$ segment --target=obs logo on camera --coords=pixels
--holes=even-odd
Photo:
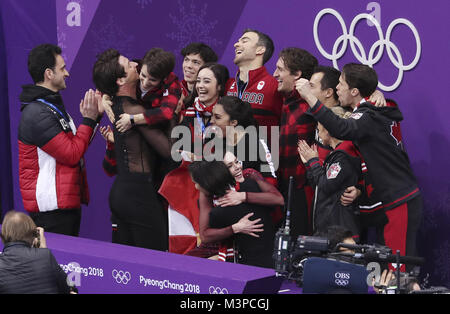
[[[335,281],[335,284],[341,287],[345,287],[349,285],[350,277],[350,273],[340,272],[336,272],[334,276],[335,278],[334,283]]]

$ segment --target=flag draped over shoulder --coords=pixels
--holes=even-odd
[[[188,168],[189,162],[183,161],[180,167],[171,171],[165,178],[158,192],[167,200],[169,205],[168,209],[169,225],[169,252],[175,253],[184,254],[197,246],[197,236],[199,232],[199,211],[198,204],[199,192],[192,181]]]

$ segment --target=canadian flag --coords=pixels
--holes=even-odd
[[[199,230],[199,211],[198,204],[199,192],[192,181],[187,167],[190,162],[183,161],[179,168],[172,170],[165,178],[158,192],[167,200],[169,205],[168,210],[169,234],[169,252],[181,254],[185,254],[189,251],[197,246],[197,242]]]

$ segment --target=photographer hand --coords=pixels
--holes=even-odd
[[[44,234],[44,229],[42,227],[38,227],[36,228],[39,234],[40,245],[39,248],[47,248],[46,240]]]

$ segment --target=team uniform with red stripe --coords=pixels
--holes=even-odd
[[[21,110],[22,112],[18,135],[19,155],[19,179],[24,207],[30,213],[40,213],[54,211],[58,209],[81,209],[81,203],[88,204],[89,196],[83,157],[93,136],[97,122],[85,117],[77,130],[72,120],[65,110],[60,94],[36,85],[24,85],[20,98],[22,105]]]
[[[277,90],[278,86],[278,82],[273,76],[269,74],[264,66],[257,69],[249,71],[248,76],[248,82],[246,83],[239,80],[239,72],[237,73],[236,78],[230,78],[226,86],[228,96],[235,96],[249,103],[253,110],[254,116],[260,126],[279,126],[282,106],[282,95]],[[270,136],[268,138],[270,142]]]
[[[386,245],[390,246],[394,251],[399,249],[401,254],[415,255],[417,253],[415,245],[416,236],[420,223],[422,208],[422,202],[416,179],[411,168],[409,158],[404,149],[399,128],[399,122],[404,118],[396,106],[376,107],[362,99],[355,109],[349,119],[342,119],[338,117],[331,111],[318,101],[309,112],[327,129],[331,136],[345,140],[352,140],[364,159],[368,171],[367,175],[374,188],[372,195],[373,199],[379,200],[379,204],[365,211],[368,213],[375,212],[385,213],[387,217],[383,230],[383,239]],[[360,209],[362,215],[366,212]]]

